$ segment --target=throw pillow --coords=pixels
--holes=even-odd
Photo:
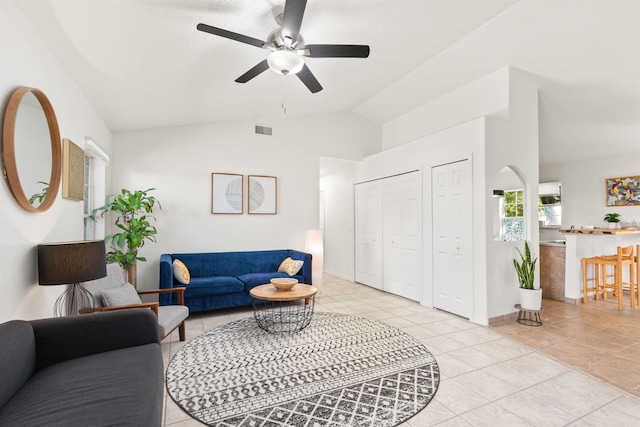
[[[101,290],[102,297],[104,306],[109,307],[120,306],[134,304],[141,304],[142,302],[134,287],[128,283],[123,284],[125,285],[115,288]]]
[[[294,260],[288,256],[281,264],[278,269],[278,272],[284,272],[291,276],[295,275],[299,272],[302,267],[304,262],[299,260]]]
[[[190,284],[190,273],[188,269],[184,263],[178,259],[173,260],[173,274],[175,278],[179,283],[184,284]]]

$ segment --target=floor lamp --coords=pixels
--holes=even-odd
[[[104,240],[90,240],[71,242],[49,243],[38,245],[38,272],[40,285],[61,285],[66,284],[70,285],[57,299],[54,306],[54,316],[58,317],[78,314],[81,309],[93,308],[93,300],[90,293],[79,283],[106,277],[105,244]]]
[[[305,243],[305,252],[312,254],[312,281],[314,286],[320,289],[322,281],[323,271],[323,260],[324,256],[323,252],[323,239],[321,230],[308,230]]]

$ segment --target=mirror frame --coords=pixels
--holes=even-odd
[[[8,102],[4,118],[2,155],[6,176],[11,190],[18,204],[24,209],[31,212],[43,212],[47,210],[53,205],[60,187],[62,163],[61,142],[59,127],[52,105],[44,93],[38,89],[29,87],[20,87],[14,91]],[[36,207],[30,204],[20,182],[15,155],[15,127],[18,111],[22,100],[28,93],[32,93],[40,103],[47,121],[49,130],[51,151],[52,155],[51,174],[47,193],[41,204]]]

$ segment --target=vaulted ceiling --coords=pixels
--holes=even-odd
[[[640,149],[640,1],[628,0],[308,0],[301,31],[306,43],[367,44],[372,48],[368,59],[326,58],[304,58],[324,89],[314,95],[295,77],[265,72],[245,84],[234,83],[235,79],[265,58],[268,51],[195,30],[200,22],[264,40],[278,25],[275,19],[285,0],[47,0],[37,1],[19,0],[15,1],[112,130],[117,132],[244,119],[266,119],[283,114],[283,102],[289,117],[350,110],[380,125],[482,76],[509,65],[522,69],[540,89],[540,150],[542,163],[609,153],[612,145],[623,151]]]

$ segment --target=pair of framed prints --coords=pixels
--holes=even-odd
[[[212,173],[212,214],[244,214],[244,175],[240,174],[220,173]],[[277,177],[273,176],[251,175],[247,176],[248,186],[248,195],[247,199],[248,209],[248,214],[277,214]]]

